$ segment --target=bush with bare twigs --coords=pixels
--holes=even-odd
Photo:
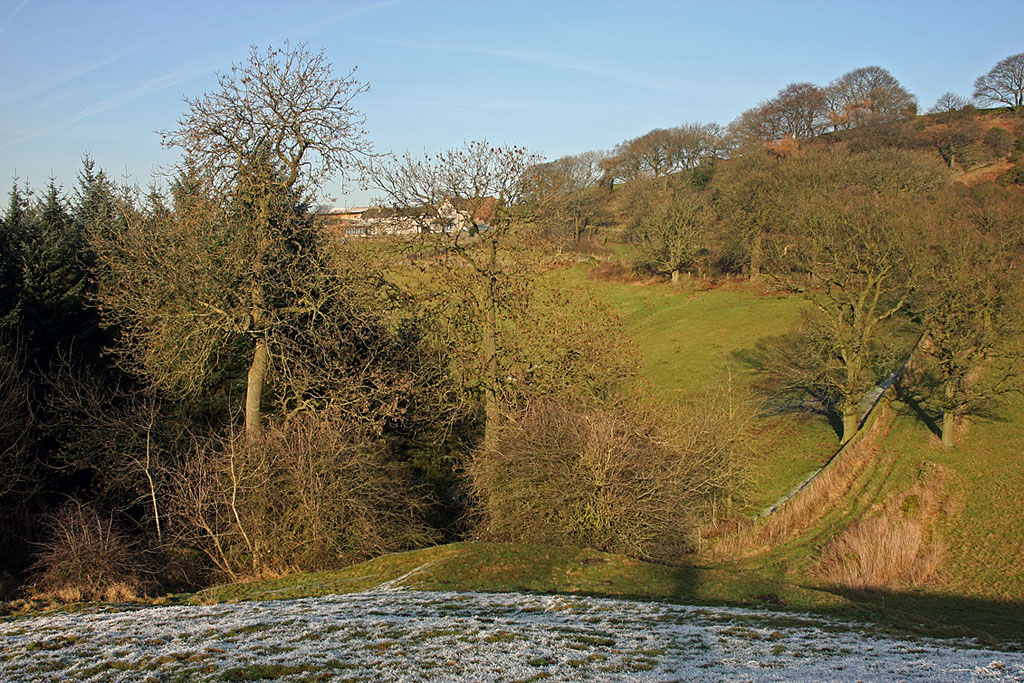
[[[728,504],[742,479],[742,446],[748,412],[719,399],[692,403],[671,421],[653,411],[615,407],[579,409],[552,402],[540,402],[504,420],[494,446],[476,453],[467,467],[482,534],[494,540],[586,546],[646,559],[671,560],[694,549],[699,524]]]
[[[46,534],[35,561],[36,580],[31,590],[36,596],[55,598],[62,601],[101,600],[108,601],[133,600],[146,591],[147,576],[145,555],[135,540],[115,523],[112,517],[104,516],[92,506],[72,499],[45,519]]]
[[[629,283],[638,281],[637,277],[632,269],[627,265],[619,261],[613,261],[609,260],[600,262],[590,268],[587,272],[589,279],[619,283]]]
[[[0,509],[4,508],[4,497],[26,485],[25,476],[29,460],[26,456],[29,444],[32,419],[29,397],[30,393],[29,380],[24,369],[23,351],[17,342],[0,337]]]
[[[386,446],[357,426],[314,415],[304,415],[285,423],[268,425],[264,440],[248,444],[242,434],[234,434],[216,443],[198,447],[187,465],[178,473],[173,514],[183,543],[204,552],[221,573],[231,579],[337,567],[385,553],[419,547],[434,541],[434,533],[423,520],[430,503],[402,466],[389,459]]]

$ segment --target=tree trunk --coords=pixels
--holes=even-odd
[[[944,447],[954,447],[954,433],[955,411],[948,409],[944,409],[942,417],[941,434],[941,441]]]
[[[753,237],[750,248],[750,256],[749,279],[753,281],[759,280],[761,276],[761,268],[763,256],[763,234],[759,232]]]
[[[680,274],[678,269],[674,269],[671,274],[671,284],[674,286],[678,286],[679,282],[679,278]]]
[[[954,427],[956,412],[955,408],[944,408],[942,417],[941,434],[941,439],[943,446],[948,447],[954,446]],[[955,394],[955,387],[952,381],[945,383],[944,392],[946,400],[948,406]]]
[[[485,375],[485,422],[484,441],[485,449],[495,446],[496,432],[499,416],[499,412],[496,385],[497,381],[496,352],[496,306],[491,293],[488,294],[486,317],[483,332],[483,344]]]
[[[489,449],[495,447],[498,422],[500,418],[497,390],[497,350],[496,346],[497,334],[497,284],[495,275],[497,264],[497,244],[491,240],[490,273],[487,285],[482,343],[485,378],[485,415],[484,446]]]
[[[245,411],[245,427],[246,439],[249,444],[257,443],[262,438],[263,434],[261,418],[261,407],[262,393],[269,363],[269,351],[265,340],[259,339],[255,345],[252,362],[248,372]]]
[[[850,440],[857,431],[858,427],[858,407],[856,403],[848,400],[843,403],[842,417],[843,433],[840,442],[844,444]]]

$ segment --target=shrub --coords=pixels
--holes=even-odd
[[[35,559],[36,580],[32,592],[38,596],[56,598],[63,601],[102,600],[135,600],[145,589],[147,572],[144,554],[136,541],[116,525],[111,517],[105,517],[90,505],[72,500],[44,519],[45,538]]]
[[[1014,139],[1012,134],[1008,130],[998,127],[991,127],[985,134],[982,141],[991,149],[994,156],[998,158],[1002,158],[1008,156],[1011,152],[1013,148]]]
[[[672,560],[695,547],[700,523],[726,504],[742,482],[740,454],[745,421],[723,401],[714,398],[682,409],[677,425],[668,429],[663,416],[650,409],[601,408],[581,409],[544,401],[507,418],[501,425],[493,447],[476,453],[467,468],[479,518],[479,527],[484,537],[505,541],[583,546],[654,560]]]
[[[429,502],[403,466],[390,460],[387,446],[358,427],[312,414],[267,427],[264,442],[247,446],[243,434],[233,434],[218,443],[203,445],[177,477],[174,516],[185,543],[204,552],[229,578],[270,575],[292,571],[334,568],[385,553],[422,546],[435,540],[435,532],[423,521]]]
[[[1001,186],[1018,185],[1024,185],[1024,162],[1018,161],[1017,164],[1007,171],[998,176],[997,181]]]

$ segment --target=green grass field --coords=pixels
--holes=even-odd
[[[779,294],[733,281],[710,289],[700,282],[685,282],[676,288],[666,283],[618,283],[589,278],[584,267],[562,273],[567,285],[584,287],[616,310],[641,351],[643,366],[640,373],[651,390],[666,398],[683,398],[703,391],[713,384],[731,382],[740,394],[761,400],[751,386],[758,378],[757,371],[742,359],[752,354],[760,340],[787,332],[806,303],[798,297]],[[778,499],[811,472],[817,469],[835,450],[837,436],[825,418],[803,415],[762,415],[754,423],[749,467],[753,482],[746,502],[748,512],[756,512]]]
[[[916,411],[896,400],[884,432],[876,442],[871,462],[849,494],[824,514],[813,529],[764,553],[741,560],[688,567],[669,567],[583,549],[462,543],[383,557],[344,570],[300,575],[256,583],[221,586],[175,599],[204,602],[292,597],[361,590],[390,582],[414,588],[501,591],[573,592],[684,601],[694,603],[765,604],[869,620],[881,625],[940,635],[969,635],[985,642],[1024,640],[1024,486],[1024,439],[1018,427],[1024,414],[1024,400],[1009,401],[996,419],[970,421],[955,448],[943,448]],[[585,288],[617,311],[642,352],[640,374],[651,390],[668,399],[694,394],[717,382],[731,381],[742,390],[757,380],[756,370],[740,361],[763,338],[784,332],[800,313],[802,301],[732,281],[710,289],[699,283],[669,284],[607,281],[589,278],[587,265],[551,274],[567,286]],[[848,591],[824,585],[808,571],[823,544],[862,514],[914,483],[928,463],[943,465],[952,473],[953,507],[936,528],[948,547],[939,577],[928,585],[889,591]],[[777,499],[833,453],[837,436],[830,425],[820,416],[789,414],[757,417],[751,447],[751,484],[746,508],[750,513]]]

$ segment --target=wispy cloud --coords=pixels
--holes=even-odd
[[[402,4],[402,0],[383,0],[379,2],[374,2],[348,8],[343,11],[327,16],[316,22],[316,26],[320,26],[337,23],[343,21],[355,18],[362,15],[370,14]]]
[[[635,108],[633,104],[621,104],[610,102],[593,103],[571,102],[529,101],[448,100],[444,99],[367,99],[362,102],[367,105],[402,106],[409,107],[430,107],[434,108],[443,107],[493,109],[522,109],[535,110],[539,109],[562,110],[593,110],[597,111],[614,110],[631,110]]]
[[[422,49],[429,49],[493,57],[554,69],[595,76],[652,90],[674,94],[678,91],[667,83],[649,79],[641,79],[612,70],[564,59],[558,56],[542,52],[524,50],[469,46],[439,42],[416,43],[401,41],[385,40],[381,42],[399,47]]]
[[[4,22],[0,26],[0,35],[2,35],[8,28],[16,17],[25,7],[28,4],[29,0],[22,0],[15,8]]]
[[[371,14],[403,4],[403,0],[383,0],[349,7],[341,11],[321,17],[297,27],[290,32],[294,35],[302,35],[324,30],[327,26],[353,20],[362,16]]]
[[[0,145],[0,151],[29,140],[50,134],[86,119],[138,100],[149,95],[175,86],[211,72],[216,63],[208,59],[192,62],[162,75],[145,81],[115,96],[102,100],[82,109],[56,124]]]
[[[6,106],[47,93],[75,80],[125,59],[137,52],[139,48],[132,48],[122,50],[110,57],[81,67],[68,70],[36,84],[29,88],[8,97],[0,101],[0,106]]]

